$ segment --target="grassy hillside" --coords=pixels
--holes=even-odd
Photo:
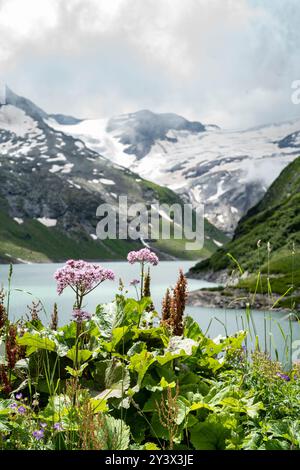
[[[92,240],[83,229],[80,234],[80,240],[69,237],[57,228],[48,228],[36,220],[32,219],[24,220],[24,224],[19,224],[9,216],[6,202],[2,199],[0,203],[0,262],[16,261],[39,262],[60,261],[70,258],[77,258],[111,260],[125,259],[128,251],[144,247],[140,242],[129,240]],[[215,251],[216,247],[214,240],[222,243],[226,241],[226,236],[205,220],[206,240],[204,248],[200,251],[185,251],[185,240],[159,240],[151,242],[151,246],[164,258],[172,257],[184,259],[194,259],[205,258]],[[172,204],[181,201],[171,190],[154,185],[158,188],[161,202]],[[149,183],[149,190],[153,191],[152,183]]]
[[[216,273],[223,270],[230,271],[237,266],[233,259],[228,256],[228,252],[237,260],[243,270],[253,274],[259,271],[263,274],[260,288],[266,291],[266,280],[268,271],[272,282],[272,290],[279,293],[283,293],[292,285],[300,286],[300,256],[298,250],[300,239],[300,156],[284,170],[270,188],[261,202],[251,209],[238,225],[233,240],[215,252],[210,258],[199,263],[191,269],[191,275],[198,275],[209,272]],[[257,277],[251,276],[239,284],[254,287]],[[268,242],[270,242],[271,252],[267,247]]]
[[[0,226],[0,260],[5,261],[14,260],[34,262],[41,262],[58,261],[73,257],[78,258],[83,257],[87,259],[119,259],[125,256],[129,249],[141,248],[140,243],[114,240],[96,241],[90,239],[83,233],[83,237],[80,243],[68,237],[55,228],[48,228],[36,220],[29,220],[20,225],[8,216],[5,211],[0,210],[1,225]]]

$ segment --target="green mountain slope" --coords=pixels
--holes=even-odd
[[[9,209],[5,200],[0,198],[0,262],[14,261],[25,262],[38,262],[61,261],[70,258],[77,258],[111,260],[120,260],[125,259],[128,251],[141,248],[145,246],[139,241],[127,240],[93,240],[83,228],[77,227],[76,234],[69,236],[58,227],[47,227],[35,219],[25,219],[21,225],[8,214]],[[162,259],[174,258],[187,259],[196,259],[208,257],[215,251],[217,246],[214,241],[221,243],[227,242],[227,238],[222,232],[205,220],[205,244],[203,249],[199,251],[185,251],[185,240],[157,240],[150,242],[150,246],[157,251]],[[182,202],[177,195],[168,189],[154,185],[144,180],[145,189],[155,193],[161,202],[172,204]]]
[[[300,258],[298,250],[300,239],[300,157],[286,167],[267,192],[261,202],[251,209],[239,223],[232,241],[216,251],[210,258],[199,263],[190,270],[190,275],[198,277],[205,276],[217,278],[217,275],[225,270],[229,272],[237,268],[235,261],[228,256],[229,252],[238,262],[243,270],[249,273],[255,273],[259,271],[263,274],[261,286],[265,292],[267,281],[267,273],[269,272],[271,279],[272,290],[282,294],[292,285],[298,286],[300,282]],[[238,284],[245,287],[249,286],[253,287],[257,279],[251,276]],[[268,251],[268,242],[271,246]]]

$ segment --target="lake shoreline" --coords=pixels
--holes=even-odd
[[[213,308],[230,309],[234,310],[241,309],[246,309],[250,303],[251,309],[262,311],[270,310],[278,312],[287,312],[291,310],[282,307],[278,308],[271,308],[276,301],[280,299],[281,295],[273,295],[272,301],[270,306],[270,299],[264,294],[256,294],[255,298],[249,298],[249,295],[246,290],[240,289],[221,289],[223,288],[211,290],[209,289],[199,289],[188,292],[187,305],[195,307]]]
[[[0,258],[0,264],[3,266],[10,266],[10,264],[15,265],[45,265],[58,264],[62,264],[67,262],[69,258],[60,259],[56,260],[52,260],[46,261],[47,260],[39,261],[28,261],[14,258],[10,261],[4,258]],[[111,259],[88,259],[84,258],[85,261],[92,263],[114,263],[127,262],[127,258],[116,259],[115,258]],[[199,262],[196,260],[192,260],[184,258],[171,258],[173,259],[165,258],[160,258],[160,262],[190,262],[195,263]],[[195,279],[197,278],[192,278]]]

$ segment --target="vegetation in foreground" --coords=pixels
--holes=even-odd
[[[147,248],[127,255],[129,263],[141,263],[141,278],[131,280],[136,289],[136,299],[127,297],[125,288],[122,283],[113,303],[98,306],[94,314],[86,311],[86,299],[91,290],[115,277],[113,272],[83,261],[70,261],[55,274],[59,296],[67,289],[74,289],[74,306],[70,321],[66,326],[58,327],[58,310],[54,308],[50,326],[43,325],[40,319],[38,305],[33,305],[30,318],[13,323],[9,319],[10,288],[0,294],[0,325],[2,354],[0,370],[0,445],[2,450],[24,449],[41,450],[78,449],[111,450],[140,449],[202,449],[213,450],[230,449],[293,450],[300,449],[300,367],[289,359],[285,365],[271,359],[267,350],[260,347],[258,339],[254,338],[255,347],[252,352],[247,331],[248,327],[232,336],[209,338],[192,318],[184,317],[187,283],[182,271],[175,287],[165,295],[159,320],[151,299],[151,283],[149,267],[157,265],[159,258]]]

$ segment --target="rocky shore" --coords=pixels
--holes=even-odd
[[[273,295],[271,302],[267,295],[257,294],[254,299],[246,290],[229,288],[218,288],[214,289],[201,289],[189,292],[187,300],[187,305],[193,306],[217,308],[244,309],[249,303],[252,309],[259,310],[265,310],[271,308],[272,306],[280,296],[278,295]]]

